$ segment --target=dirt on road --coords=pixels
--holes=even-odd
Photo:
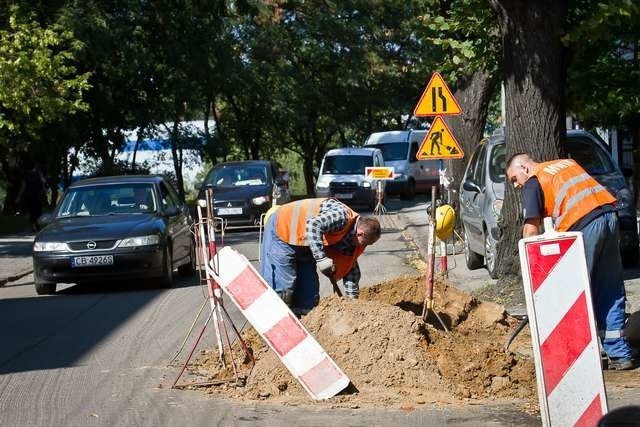
[[[503,347],[506,338],[518,321],[506,314],[503,307],[476,299],[441,281],[437,281],[434,292],[434,311],[438,313],[440,320],[431,313],[425,324],[421,319],[425,280],[424,276],[404,276],[363,289],[359,301],[333,297],[325,298],[301,321],[352,381],[352,386],[335,397],[323,402],[314,402],[253,329],[243,335],[254,356],[255,364],[252,369],[247,361],[238,360],[241,373],[247,377],[245,386],[218,385],[207,388],[208,393],[222,394],[234,399],[263,401],[289,405],[316,405],[347,408],[378,407],[414,408],[420,405],[437,403],[450,404],[489,400],[505,400],[516,403],[531,411],[537,411],[536,382],[529,335],[526,328],[506,352]],[[191,373],[201,381],[212,381],[229,377],[229,368],[223,369],[218,360],[217,350],[203,353],[191,367]],[[233,353],[241,359],[240,350]]]

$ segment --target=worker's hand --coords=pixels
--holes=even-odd
[[[334,261],[330,258],[326,257],[317,261],[317,265],[319,270],[326,276],[330,278],[335,271]]]

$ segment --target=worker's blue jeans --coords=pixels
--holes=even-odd
[[[318,304],[319,298],[319,281],[316,269],[316,263],[308,246],[291,245],[283,241],[276,235],[275,225],[279,211],[276,210],[269,218],[265,227],[262,247],[261,274],[267,282],[293,310],[297,314],[305,314]]]
[[[622,266],[619,248],[619,230],[616,212],[609,212],[598,217],[586,225],[582,230],[584,241],[587,266],[590,274],[592,298],[597,327],[602,331],[610,331],[614,333],[623,329],[625,320],[625,306],[626,296],[622,272]],[[625,337],[603,339],[603,348],[609,357],[629,359],[633,355]]]

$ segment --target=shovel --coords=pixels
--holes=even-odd
[[[336,281],[332,278],[330,278],[331,283],[333,288],[334,293],[338,295],[339,297],[343,297],[342,291],[340,290],[339,286]]]
[[[528,317],[529,316],[524,315],[520,320],[516,327],[506,340],[504,347],[505,352],[508,351],[508,348],[513,341],[516,337],[528,323],[529,322]]]

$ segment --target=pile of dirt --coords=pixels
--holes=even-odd
[[[421,319],[425,277],[405,276],[361,290],[361,300],[351,300],[334,297],[326,298],[301,321],[352,381],[352,386],[339,395],[319,405],[354,408],[361,407],[399,407],[408,408],[427,403],[455,403],[465,399],[512,399],[535,411],[536,402],[535,373],[532,359],[527,356],[527,338],[519,338],[506,353],[502,346],[517,320],[507,316],[503,308],[491,303],[482,302],[444,283],[437,283],[434,292],[434,308],[424,324]],[[241,363],[240,371],[248,376],[244,387],[219,385],[208,388],[208,392],[245,400],[259,400],[289,405],[312,404],[312,400],[255,332],[251,330],[243,335],[254,356],[255,366],[250,370],[250,364]],[[223,370],[215,351],[203,354],[191,368],[193,374],[212,382],[230,375],[229,369]]]

